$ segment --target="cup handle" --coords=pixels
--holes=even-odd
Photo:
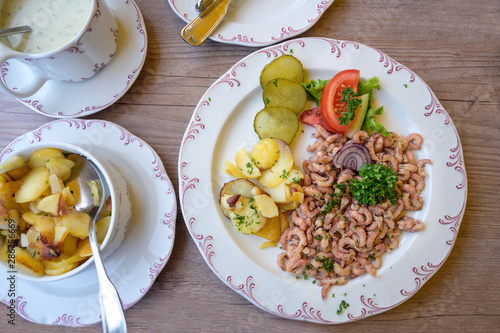
[[[5,82],[3,77],[4,71],[0,69],[0,75],[3,75],[0,78],[0,89],[3,93],[8,94],[16,98],[22,99],[29,97],[33,95],[39,90],[40,90],[47,80],[45,75],[39,68],[29,64],[28,66],[33,73],[28,81],[21,87],[17,88],[14,90],[8,87]],[[6,53],[2,52],[4,54],[0,54],[0,66],[2,66],[10,59],[17,55],[10,52]],[[5,51],[4,47],[0,47],[1,51]],[[24,63],[26,61],[20,60]]]

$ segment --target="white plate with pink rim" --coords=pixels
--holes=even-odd
[[[126,179],[132,204],[132,216],[124,240],[118,249],[105,259],[105,267],[110,278],[117,288],[125,310],[135,304],[146,294],[169,259],[172,251],[175,236],[176,204],[175,192],[160,158],[148,144],[125,129],[111,122],[98,120],[61,119],[49,123],[16,139],[4,149],[0,156],[0,161],[5,160],[11,156],[14,150],[25,147],[37,142],[52,141],[63,141],[79,146],[96,155],[106,158]],[[59,281],[38,283],[17,278],[15,297],[11,297],[3,287],[0,290],[0,300],[8,305],[13,299],[17,314],[30,321],[43,324],[71,326],[85,326],[94,324],[100,321],[97,273],[92,266],[76,275]],[[2,278],[5,279],[6,272],[1,272]]]
[[[220,25],[209,38],[219,42],[254,47],[261,47],[273,44],[298,35],[311,28],[335,0],[261,0],[232,0],[228,8],[228,12]],[[191,22],[198,14],[195,9],[196,0],[168,0],[171,7],[176,14],[186,22]]]
[[[70,118],[87,116],[107,108],[123,96],[130,88],[139,75],[145,61],[147,50],[147,33],[142,15],[134,0],[106,0],[107,4],[114,14],[118,23],[117,48],[112,60],[93,77],[85,81],[77,82],[70,82],[49,80],[36,94],[26,99],[18,99],[22,104],[43,115],[55,118]],[[15,60],[3,63],[0,69],[1,78],[7,86],[14,87],[22,82],[17,82],[23,75],[14,76],[9,75],[10,70],[21,73],[27,70],[23,64]]]
[[[453,247],[465,209],[467,192],[467,182],[460,139],[451,119],[429,87],[412,71],[378,50],[359,43],[322,38],[303,38],[288,41],[256,51],[234,65],[208,89],[196,107],[181,144],[179,160],[179,198],[186,225],[201,254],[210,268],[226,285],[261,309],[285,318],[327,324],[336,324],[357,320],[392,309],[410,298],[443,264]],[[425,229],[417,233],[402,233],[399,248],[383,255],[383,263],[375,278],[367,274],[349,281],[345,286],[333,286],[323,302],[320,288],[311,280],[298,279],[282,270],[275,264],[280,248],[258,249],[264,240],[256,236],[248,236],[238,233],[221,211],[218,204],[219,192],[224,183],[233,179],[221,172],[224,160],[233,161],[236,151],[243,147],[249,152],[259,139],[253,130],[253,120],[256,113],[264,107],[259,79],[262,68],[275,58],[284,54],[292,54],[303,63],[307,80],[328,79],[341,70],[353,68],[359,69],[363,79],[378,76],[382,89],[375,92],[376,105],[384,105],[385,114],[378,119],[389,129],[405,135],[416,131],[424,137],[424,145],[415,157],[432,159],[434,165],[425,167],[429,175],[423,194],[424,208],[410,215],[425,222]],[[300,168],[303,160],[311,156],[305,149],[312,141],[313,127],[302,126],[292,145],[296,163]],[[342,313],[336,314],[342,301],[350,305]]]

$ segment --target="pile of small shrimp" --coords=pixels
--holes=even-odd
[[[352,141],[363,144],[369,150],[373,163],[381,163],[397,172],[399,180],[396,185],[398,197],[396,204],[387,201],[373,206],[360,204],[347,193],[342,195],[336,206],[332,208],[331,200],[337,190],[334,185],[358,177],[357,172],[347,168],[339,169],[332,162],[334,154],[349,140],[343,135],[330,133],[317,124],[313,137],[317,140],[306,149],[316,154],[303,162],[304,177],[303,184],[305,196],[304,201],[289,216],[289,227],[282,233],[280,242],[283,250],[277,258],[278,265],[284,270],[297,276],[306,278],[313,277],[322,289],[321,294],[324,300],[332,285],[344,285],[351,279],[366,273],[375,276],[377,269],[382,266],[382,253],[390,252],[398,247],[401,231],[416,232],[424,229],[424,223],[406,215],[406,212],[420,210],[423,204],[421,193],[425,186],[424,179],[427,175],[423,166],[433,163],[428,159],[415,160],[414,150],[419,150],[423,141],[422,137],[415,133],[405,136],[392,133],[387,138],[378,133],[369,136],[365,131],[359,131],[353,136]]]

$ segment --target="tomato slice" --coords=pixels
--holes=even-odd
[[[321,117],[326,126],[328,131],[342,134],[347,132],[349,129],[349,125],[340,125],[338,119],[342,116],[342,112],[345,112],[346,103],[342,101],[342,91],[348,87],[352,88],[354,92],[357,92],[357,87],[360,75],[360,71],[355,69],[348,69],[340,72],[333,77],[325,87],[320,98],[320,111]]]
[[[307,124],[312,126],[316,125],[320,125],[324,128],[327,129],[327,127],[324,123],[321,117],[320,108],[318,107],[314,107],[314,108],[307,110],[303,111],[299,119],[302,123]]]

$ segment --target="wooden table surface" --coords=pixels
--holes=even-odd
[[[468,181],[468,196],[467,207],[454,248],[444,265],[412,298],[390,311],[355,322],[333,327],[283,319],[262,311],[231,290],[214,275],[200,255],[186,228],[179,207],[176,224],[175,246],[171,258],[146,296],[126,312],[129,332],[295,332],[304,331],[325,332],[340,329],[346,332],[370,331],[445,332],[492,332],[500,328],[500,224],[496,210],[499,200],[500,178],[495,170],[500,167],[500,3],[496,0],[419,0],[336,0],[315,25],[300,36],[315,36],[354,41],[375,47],[411,69],[429,85],[453,120],[462,142]],[[222,44],[210,40],[198,47],[187,45],[179,35],[185,23],[175,15],[166,0],[137,0],[144,16],[149,40],[148,54],[144,67],[136,82],[122,98],[108,108],[85,118],[109,120],[124,127],[150,144],[160,156],[178,195],[177,161],[181,140],[196,104],[210,85],[240,59],[254,52],[255,48]],[[19,136],[52,120],[29,109],[13,98],[0,95],[0,145],[2,149]],[[7,324],[6,309],[2,306],[0,312],[0,331],[17,332],[88,332],[101,331],[100,325],[82,328],[40,326],[17,317],[15,328]]]

